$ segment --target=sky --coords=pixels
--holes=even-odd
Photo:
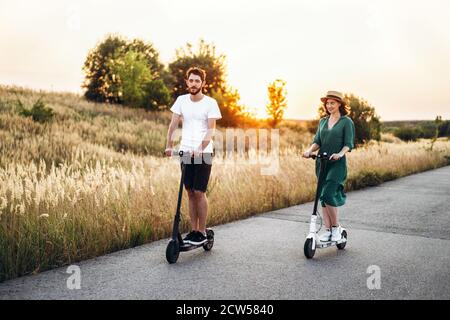
[[[188,43],[197,44],[200,38],[216,46],[217,52],[226,55],[228,83],[240,93],[242,103],[262,115],[268,101],[267,86],[276,79],[286,80],[288,106],[285,118],[308,119],[316,117],[320,99],[329,89],[357,95],[372,104],[383,121],[433,119],[438,115],[450,120],[450,1],[444,0],[409,1],[397,0],[296,0],[260,0],[256,1],[232,0],[132,0],[122,1],[100,0],[13,0],[0,0],[0,84],[25,86],[29,88],[82,93],[81,84],[84,78],[82,67],[88,52],[110,33],[117,33],[130,39],[139,38],[152,43],[159,51],[162,62],[167,64],[175,58],[175,50]]]

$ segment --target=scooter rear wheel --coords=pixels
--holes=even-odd
[[[206,242],[203,246],[204,250],[206,251],[210,251],[212,248],[214,244],[214,234],[213,230],[209,229],[208,231],[207,229],[207,236],[208,242]]]
[[[313,243],[313,239],[310,238],[306,240],[304,246],[304,255],[309,259],[313,258],[313,257],[315,253],[315,249],[312,248]]]
[[[176,262],[179,256],[180,250],[180,245],[178,239],[177,240],[173,240],[172,238],[168,244],[166,250],[166,258],[169,263],[172,264]]]
[[[347,241],[336,245],[339,250],[343,250],[345,248]],[[347,233],[346,231],[342,231],[341,235],[343,239],[344,238],[347,239]]]

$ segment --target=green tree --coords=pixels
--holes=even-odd
[[[142,54],[134,51],[129,51],[123,56],[110,61],[108,64],[113,75],[113,79],[118,91],[118,96],[125,105],[138,107],[143,104],[145,97],[145,86],[152,78],[151,72]]]
[[[100,102],[119,102],[119,97],[118,92],[110,87],[113,85],[113,75],[109,67],[111,60],[113,60],[117,57],[119,52],[126,46],[126,40],[119,36],[115,35],[108,35],[105,39],[89,52],[84,64],[83,69],[85,73],[85,79],[82,87],[86,89],[85,96],[88,100]]]
[[[164,73],[164,65],[160,61],[159,54],[157,50],[153,46],[151,43],[147,43],[140,39],[134,39],[126,44],[125,48],[125,52],[133,51],[141,54],[143,59],[145,59],[150,70],[153,78],[160,78]]]
[[[150,68],[145,55],[140,52],[130,50],[122,57],[109,61],[109,68],[113,74],[113,81],[118,92],[119,97],[123,103],[128,106],[141,107],[151,110],[162,109],[168,106],[171,100],[169,91],[161,79],[154,80],[155,74]]]
[[[286,98],[287,92],[285,88],[286,82],[280,79],[278,79],[271,83],[268,87],[268,91],[269,103],[266,107],[267,114],[269,115],[268,122],[272,128],[276,127],[279,122],[283,119],[284,114],[287,104]]]
[[[136,39],[129,41],[118,35],[109,35],[89,52],[83,67],[85,74],[85,79],[82,87],[86,89],[85,96],[88,100],[100,102],[123,103],[123,91],[122,84],[112,68],[117,65],[116,60],[122,61],[128,52],[135,52],[140,54],[140,61],[145,61],[153,80],[161,78],[164,74],[164,68],[163,64],[159,62],[159,54],[152,44],[146,43],[140,39]]]

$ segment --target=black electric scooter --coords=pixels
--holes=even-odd
[[[304,244],[304,252],[305,256],[309,259],[313,258],[316,248],[321,249],[336,245],[336,247],[340,250],[344,249],[346,245],[347,241],[347,230],[339,226],[339,231],[341,234],[341,240],[337,241],[331,241],[323,242],[319,240],[318,233],[321,230],[316,228],[318,213],[317,208],[321,190],[321,185],[324,178],[326,167],[329,160],[328,154],[324,152],[325,153],[310,156],[314,160],[317,158],[321,159],[320,164],[319,176],[315,198],[313,213],[312,213],[310,225],[310,230],[308,235]]]
[[[183,184],[185,173],[185,163],[188,161],[192,161],[190,153],[184,154],[183,151],[179,151],[179,153],[181,164],[181,171],[182,171],[179,189],[177,207],[173,226],[172,237],[167,246],[166,251],[166,257],[167,261],[171,264],[176,262],[179,256],[180,251],[189,251],[201,247],[206,251],[208,251],[212,249],[214,242],[214,234],[213,230],[209,229],[206,230],[206,236],[207,240],[204,244],[195,245],[188,243],[184,242],[179,231],[179,225],[181,218],[181,213],[180,211],[182,198],[183,188]]]

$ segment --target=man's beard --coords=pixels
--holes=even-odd
[[[199,93],[202,89],[203,88],[194,89],[196,88],[189,88],[188,90],[191,95],[195,95]]]

